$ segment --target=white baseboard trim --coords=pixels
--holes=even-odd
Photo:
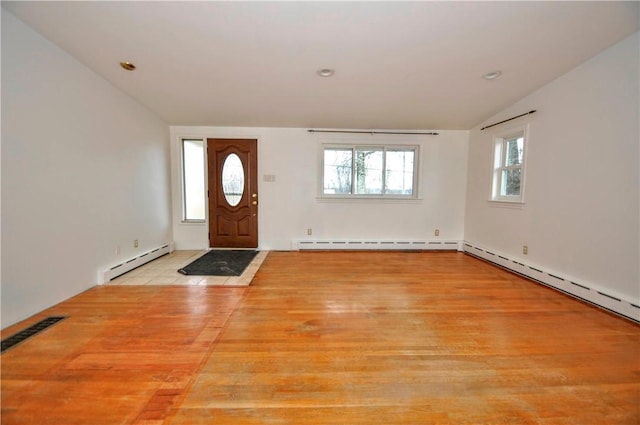
[[[140,266],[158,258],[173,251],[173,243],[170,243],[151,250],[107,268],[99,271],[97,281],[99,285],[107,283],[115,278]]]
[[[436,250],[453,250],[462,251],[462,241],[454,240],[435,240],[387,239],[382,240],[372,239],[295,239],[291,241],[292,250],[409,250],[413,251]]]
[[[638,323],[640,323],[640,303],[636,300],[632,300],[625,296],[608,289],[599,287],[593,284],[579,281],[536,265],[524,263],[521,258],[512,258],[485,247],[480,246],[474,243],[465,241],[462,247],[465,253],[484,260],[534,281],[619,315]]]

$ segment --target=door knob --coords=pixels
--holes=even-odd
[[[252,204],[253,205],[257,205],[257,201],[253,201]]]
[[[252,198],[256,198],[257,196],[257,195],[255,192],[253,195],[252,193]]]

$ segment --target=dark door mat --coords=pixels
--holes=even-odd
[[[258,252],[253,250],[211,250],[188,265],[178,270],[179,273],[186,275],[225,276],[241,276],[246,267],[249,265]]]

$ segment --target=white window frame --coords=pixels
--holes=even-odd
[[[207,174],[206,161],[206,140],[201,137],[180,137],[179,140],[180,162],[181,190],[181,210],[182,223],[206,223],[207,206],[206,203],[207,202],[206,191],[207,190],[206,183]],[[201,141],[203,146],[203,170],[204,174],[203,179],[203,194],[205,205],[204,217],[201,219],[188,218],[187,215],[186,185],[185,168],[185,164],[184,145],[185,141]]]
[[[392,144],[361,144],[327,143],[321,145],[320,154],[320,168],[318,190],[318,199],[377,199],[388,200],[392,199],[401,200],[414,200],[419,199],[419,166],[420,150],[418,145]],[[351,193],[347,194],[324,194],[324,168],[325,150],[328,149],[352,150],[351,179]],[[355,193],[356,178],[355,161],[356,156],[355,152],[362,149],[379,150],[383,151],[382,180],[382,194],[359,194]],[[386,193],[386,155],[387,151],[414,151],[412,191],[411,195],[390,194]]]
[[[493,141],[492,169],[491,178],[491,186],[490,201],[503,203],[524,204],[524,197],[525,183],[528,140],[528,124],[515,127],[511,127],[493,135]],[[520,169],[520,193],[517,195],[501,195],[501,189],[503,182],[503,171],[509,170]],[[508,141],[521,137],[523,138],[523,147],[522,160],[519,165],[506,165],[506,150]]]

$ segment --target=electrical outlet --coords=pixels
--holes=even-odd
[[[133,244],[134,248],[138,248],[139,246],[139,241],[136,239]]]
[[[312,228],[308,228],[307,231],[307,235],[312,235],[313,231],[312,233]]]
[[[434,233],[436,237],[437,236],[440,236],[440,230],[438,229],[436,229]]]
[[[525,255],[529,254],[528,253],[528,247],[527,245],[523,245],[522,249],[522,253]]]

